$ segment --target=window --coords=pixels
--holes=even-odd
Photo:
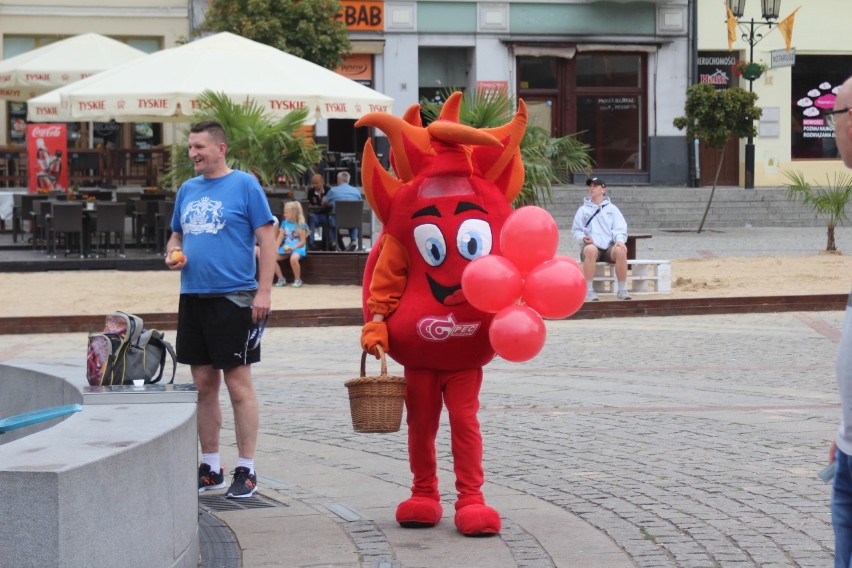
[[[840,159],[833,131],[826,121],[823,111],[833,109],[837,90],[848,75],[848,69],[852,68],[852,56],[847,55],[829,56],[805,56],[797,55],[796,65],[792,69],[791,118],[791,155],[793,159]]]
[[[520,88],[525,89],[557,89],[557,57],[529,57],[523,56],[518,58],[518,73]]]

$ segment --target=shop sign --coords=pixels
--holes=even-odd
[[[717,89],[722,90],[732,87],[732,73],[731,69],[737,60],[736,56],[726,51],[718,52],[701,52],[697,59],[698,82],[712,85]]]
[[[343,21],[349,31],[383,31],[384,27],[384,2],[375,0],[341,0],[342,10],[337,16],[337,19]]]
[[[477,81],[477,92],[494,91],[503,93],[508,94],[508,81]]]
[[[347,57],[341,65],[337,67],[336,72],[345,77],[363,84],[370,86],[372,80],[373,68],[373,60],[371,54],[352,54]]]
[[[797,97],[795,104],[797,108],[794,114],[794,123],[799,120],[801,125],[802,138],[834,139],[834,131],[826,119],[825,112],[834,108],[838,86],[833,85],[827,80],[815,85],[801,96]]]
[[[789,53],[786,49],[782,49],[770,51],[771,68],[790,67],[795,64],[795,48],[791,48]]]
[[[28,189],[30,193],[56,191],[68,191],[67,138],[65,124],[52,124],[32,123],[27,126]]]

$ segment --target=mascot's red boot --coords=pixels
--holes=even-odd
[[[382,169],[369,141],[365,147],[362,174],[365,193],[373,210],[383,224],[383,231],[368,258],[364,281],[365,324],[361,339],[364,349],[377,356],[377,344],[405,368],[409,459],[413,477],[412,496],[398,506],[396,520],[404,527],[432,527],[440,521],[443,513],[438,485],[435,444],[442,407],[447,405],[457,494],[455,525],[466,536],[492,535],[501,531],[500,513],[487,506],[483,495],[482,440],[477,416],[483,366],[495,356],[487,335],[493,314],[481,312],[467,302],[460,286],[463,269],[473,260],[486,254],[500,254],[499,231],[512,210],[510,205],[523,185],[524,172],[518,148],[526,127],[526,108],[522,100],[513,120],[500,128],[476,129],[458,123],[462,93],[454,93],[445,103],[440,118],[425,128],[421,124],[418,104],[409,108],[402,119],[383,113],[370,113],[359,120],[356,126],[376,126],[387,134],[391,147],[391,164],[396,177]]]

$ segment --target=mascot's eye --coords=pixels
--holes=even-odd
[[[468,219],[462,223],[459,229],[457,237],[457,244],[460,254],[465,258],[469,260],[473,260],[481,256],[488,255],[492,247],[492,236],[489,223],[486,221],[478,219]]]
[[[439,228],[433,224],[423,224],[414,228],[414,236],[417,248],[424,259],[430,266],[437,266],[443,263],[447,255],[447,249],[445,239]]]

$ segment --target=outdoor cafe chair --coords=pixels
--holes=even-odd
[[[34,250],[42,249],[46,254],[48,251],[48,242],[52,212],[52,208],[55,201],[47,199],[33,201],[34,210],[32,215],[33,219],[32,246]]]
[[[159,201],[157,213],[155,215],[155,239],[158,249],[157,253],[165,255],[166,250],[166,246],[171,233],[170,227],[175,205],[175,201]]]
[[[125,258],[125,204],[118,202],[97,202],[93,218],[94,223],[91,227],[91,232],[95,238],[95,256],[99,256],[100,252],[104,252],[104,256],[108,256],[112,234],[115,234],[118,246],[118,253],[120,257]],[[100,248],[103,241],[104,249]]]
[[[53,205],[52,217],[50,225],[50,249],[52,252],[52,258],[56,258],[56,244],[58,236],[61,234],[65,236],[65,256],[67,257],[71,250],[71,237],[76,235],[76,241],[79,247],[80,258],[84,258],[83,243],[84,236],[83,219],[83,204],[79,202],[55,202]]]
[[[335,232],[332,236],[332,242],[341,242],[339,238],[342,230],[348,235],[348,230],[354,228],[359,230],[359,236],[356,250],[361,250],[362,246],[362,222],[363,200],[337,200],[334,202]],[[338,249],[344,249],[338,245]]]

